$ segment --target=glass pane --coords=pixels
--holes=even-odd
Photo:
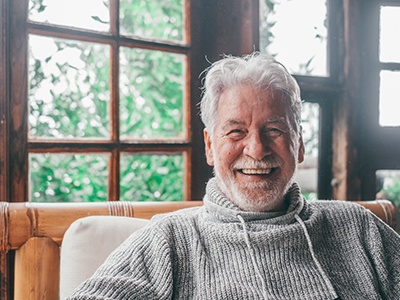
[[[120,130],[122,138],[138,138],[143,139],[181,137],[183,136],[183,97],[184,81],[183,74],[185,57],[181,55],[162,52],[137,49],[121,48],[120,55]]]
[[[382,6],[380,12],[380,60],[383,62],[400,62],[400,37],[398,33],[398,28],[400,28],[400,7],[394,7]]]
[[[381,126],[400,126],[400,72],[384,71],[380,71],[380,81],[379,116],[379,122]]]
[[[376,199],[385,199],[393,201],[395,204],[400,205],[400,170],[378,170],[376,173],[377,187],[377,191]]]
[[[183,41],[184,35],[183,0],[160,0],[156,1],[152,0],[120,0],[120,30],[122,35],[132,35],[152,39],[157,39],[177,41]]]
[[[35,202],[84,202],[107,201],[108,155],[102,155],[54,154],[44,154],[29,154],[30,201]]]
[[[317,199],[318,177],[318,164],[319,142],[319,104],[304,102],[302,109],[302,123],[303,131],[302,131],[305,148],[305,159],[303,163],[299,164],[298,170],[296,176],[296,180],[299,184],[303,193],[307,199]]]
[[[123,154],[121,158],[121,200],[126,201],[181,201],[183,198],[183,155],[133,155]]]
[[[328,76],[327,61],[327,12],[326,1],[318,0],[260,0],[260,51],[265,52],[273,56],[282,63],[294,74],[320,76]]]
[[[109,23],[110,19],[109,8],[109,0],[29,0],[29,19],[33,21],[73,27],[99,31],[109,31]]]
[[[30,128],[29,133],[31,137],[64,138],[108,138],[110,134],[109,105],[110,98],[109,83],[110,66],[109,61],[109,47],[104,45],[29,35],[29,122]]]

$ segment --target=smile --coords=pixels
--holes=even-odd
[[[246,175],[266,175],[270,174],[273,170],[273,168],[268,168],[266,169],[244,169],[238,170],[242,173]]]

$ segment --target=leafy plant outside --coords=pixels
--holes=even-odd
[[[109,89],[110,75],[110,47],[104,45],[30,35],[29,86],[29,134],[31,139],[51,138],[55,141],[65,139],[77,139],[110,138],[110,93]],[[183,81],[185,61],[183,55],[122,47],[120,53],[120,118],[121,138],[127,140],[178,137],[183,133]],[[108,168],[108,155],[86,154],[63,154],[45,153],[29,155],[30,201],[51,202],[86,202],[107,200]],[[183,172],[184,164],[182,155],[147,154],[136,155],[122,154],[121,159],[121,201],[180,201],[183,196]],[[184,37],[182,0],[143,1],[121,1],[120,10],[121,31],[128,35],[132,35],[169,40],[181,41]],[[36,10],[39,14],[48,8],[43,0],[31,0],[30,11]],[[93,16],[94,21],[102,22],[100,18]]]

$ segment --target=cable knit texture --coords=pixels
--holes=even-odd
[[[204,206],[156,216],[149,225],[133,234],[117,249],[110,256],[91,278],[84,282],[68,299],[271,299],[308,299],[350,299],[354,300],[385,299],[400,300],[400,239],[397,233],[364,208],[356,204],[339,201],[304,201],[297,183],[293,184],[287,196],[290,205],[286,212],[275,213],[242,211],[225,198],[217,186],[215,179],[211,179],[207,185]]]

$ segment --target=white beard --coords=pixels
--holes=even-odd
[[[250,211],[259,212],[276,210],[277,207],[282,207],[285,195],[288,191],[294,181],[294,176],[285,184],[281,177],[277,180],[273,181],[254,183],[250,184],[244,188],[240,189],[238,187],[235,183],[234,178],[229,177],[223,180],[218,167],[218,162],[215,162],[214,171],[217,182],[221,190],[230,201],[244,211]],[[258,193],[254,192],[258,190]]]

